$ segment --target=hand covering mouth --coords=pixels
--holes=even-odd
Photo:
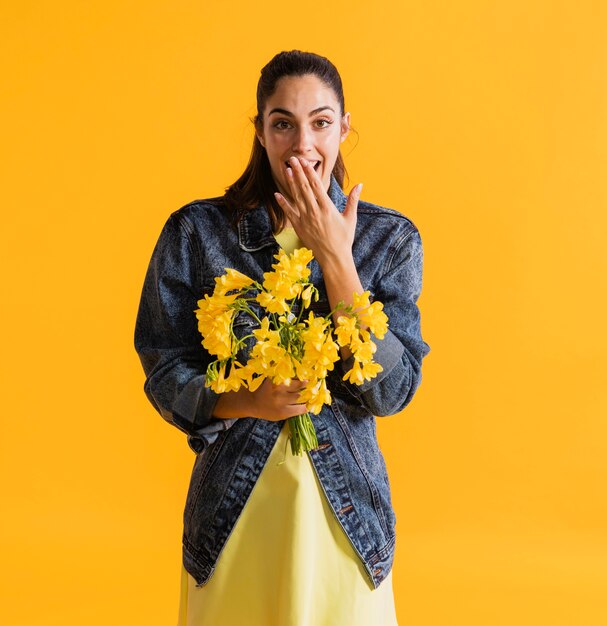
[[[320,161],[316,161],[313,166],[315,171],[319,171],[318,170],[320,164]],[[285,161],[286,166],[289,168],[291,168],[291,166],[289,162],[287,161]],[[313,161],[308,161],[311,162]]]

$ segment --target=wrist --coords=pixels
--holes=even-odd
[[[357,272],[353,257],[351,253],[347,255],[325,258],[322,263],[320,263],[323,274],[325,279],[335,277],[338,281],[345,275]]]

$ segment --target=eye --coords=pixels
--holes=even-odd
[[[315,121],[319,128],[326,128],[331,125],[333,121],[329,119],[322,118]],[[274,126],[272,127],[282,130],[290,127],[290,123],[285,120],[280,120],[272,125]]]

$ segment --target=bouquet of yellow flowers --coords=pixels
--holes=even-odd
[[[313,258],[312,250],[302,247],[288,254],[282,248],[275,257],[278,262],[272,265],[274,271],[264,273],[263,285],[234,269],[227,269],[225,274],[214,279],[216,284],[212,296],[207,294],[197,302],[199,308],[195,310],[203,347],[218,358],[207,366],[205,385],[217,393],[236,391],[243,385],[254,392],[267,377],[275,384],[289,384],[293,378],[308,382],[300,392],[298,401],[305,404],[309,412],[289,418],[292,453],[299,455],[318,446],[315,430],[309,413],[319,413],[323,405],[332,402],[326,383],[327,374],[339,359],[339,346],[348,346],[354,358],[354,365],[342,378],[359,385],[377,375],[383,368],[372,360],[377,347],[370,337],[371,332],[379,339],[383,339],[388,327],[388,320],[379,301],[369,302],[370,292],[353,293],[353,305],[345,305],[342,300],[326,317],[317,317],[311,309],[306,319],[302,320],[303,311],[309,308],[312,300],[319,301],[318,289],[308,281],[310,270],[307,266]],[[238,338],[233,329],[234,316],[241,311],[252,320],[253,333]],[[249,339],[256,339],[246,363],[239,363],[238,355]],[[332,323],[332,315],[340,309],[349,315],[339,315],[335,330]],[[257,302],[257,311],[266,310],[267,315],[256,314],[251,305]]]

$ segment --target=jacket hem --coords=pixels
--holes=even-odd
[[[195,579],[197,587],[201,587],[209,581],[216,568],[210,564],[207,560],[200,556],[184,537],[182,543],[182,553],[183,565],[190,575]],[[376,590],[389,574],[393,566],[396,536],[393,536],[386,545],[369,560],[365,563],[367,571],[370,573],[372,582]]]
[[[375,589],[377,589],[390,572],[392,568],[394,559],[396,536],[394,535],[385,546],[373,556],[368,564],[367,564],[370,568]]]
[[[195,552],[187,540],[188,539],[183,538],[182,545],[182,559],[183,565],[190,575],[195,579],[197,587],[200,587],[207,583],[215,570],[215,568],[203,558]]]

